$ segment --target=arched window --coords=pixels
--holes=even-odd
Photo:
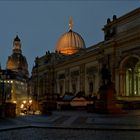
[[[121,87],[125,89],[121,90],[124,91],[124,95],[127,96],[140,96],[140,60],[138,58],[134,57],[130,57],[129,59],[125,60],[124,64],[123,62],[122,72],[123,70],[122,81],[120,81],[120,84],[125,85]]]
[[[136,95],[140,95],[140,60],[136,65],[134,71],[135,72],[134,75],[134,94]]]

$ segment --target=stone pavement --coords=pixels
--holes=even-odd
[[[85,111],[54,111],[51,116],[32,115],[28,116],[20,116],[14,119],[0,119],[0,140],[19,140],[23,139],[30,140],[37,140],[35,139],[44,140],[48,140],[46,139],[53,140],[59,139],[80,140],[126,140],[124,139],[131,140],[140,140],[140,113],[139,109],[134,111],[128,111],[128,113],[124,114],[112,115],[114,114],[102,114],[88,113]]]

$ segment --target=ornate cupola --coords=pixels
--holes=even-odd
[[[13,52],[16,53],[22,53],[21,48],[21,43],[19,38],[18,35],[14,38],[13,45]]]
[[[70,55],[78,52],[79,51],[84,49],[85,47],[85,43],[82,37],[76,32],[72,31],[73,22],[72,21],[72,17],[70,17],[69,26],[69,31],[65,33],[61,36],[60,37],[56,45],[56,49],[55,49],[56,51],[66,55]]]
[[[18,36],[17,35],[14,39],[13,44],[13,51],[12,55],[8,57],[6,68],[7,69],[17,72],[25,77],[28,77],[29,73],[28,72],[28,65],[26,59],[26,57],[22,55],[21,44],[21,42]]]

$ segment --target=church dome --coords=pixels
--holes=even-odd
[[[21,54],[13,53],[12,55],[8,57],[7,65],[7,69],[16,70],[21,70],[22,68],[22,70],[27,68],[28,65],[27,64],[26,58]]]
[[[22,55],[21,47],[20,38],[19,40],[18,36],[14,39],[13,46],[13,51],[12,55],[8,57],[6,68],[10,70],[18,72],[22,74],[24,75],[22,76],[28,77],[28,66],[25,56]]]
[[[72,20],[70,17],[70,22],[69,24],[70,28],[69,32],[64,33],[59,39],[56,45],[56,51],[57,51],[63,54],[67,54],[68,55],[73,54],[79,51],[80,50],[84,49],[85,47],[85,43],[82,37],[77,33],[72,31]]]

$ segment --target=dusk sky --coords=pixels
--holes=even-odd
[[[101,0],[94,1],[96,0],[91,0],[63,1],[65,0],[59,1],[43,0],[39,1],[35,0],[28,1],[24,0],[14,1],[6,1],[2,0],[4,1],[0,1],[0,62],[3,69],[5,69],[8,56],[12,54],[13,40],[17,34],[21,40],[22,44],[22,53],[26,58],[28,63],[29,71],[30,73],[36,56],[43,56],[48,49],[50,52],[54,51],[58,38],[65,32],[69,31],[69,17],[72,16],[73,22],[73,31],[79,33],[83,38],[87,47],[103,41],[103,33],[102,29],[106,22],[107,18],[112,18],[113,15],[117,15],[117,17],[123,16],[125,14],[139,7],[140,7],[140,0],[116,0],[110,1],[112,0]]]

